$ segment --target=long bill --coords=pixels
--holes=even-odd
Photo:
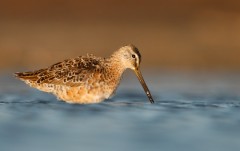
[[[137,76],[145,92],[148,97],[150,102],[153,103],[154,103],[154,101],[150,92],[142,76],[140,69],[135,69],[135,71],[134,69],[135,73]]]

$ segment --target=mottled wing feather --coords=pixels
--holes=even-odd
[[[62,62],[57,63],[47,68],[38,70],[37,71],[20,73],[16,73],[16,76],[24,80],[29,80],[38,84],[53,84],[58,85],[75,86],[79,86],[83,84],[90,76],[93,76],[93,73],[98,73],[102,71],[103,69],[102,62],[103,64],[103,59],[99,58],[96,57],[92,55],[88,56],[80,56],[74,59],[69,59],[65,60]]]

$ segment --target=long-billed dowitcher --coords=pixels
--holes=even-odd
[[[138,49],[134,45],[130,44],[122,47],[116,51],[108,58],[102,58],[91,55],[84,56],[80,56],[76,58],[72,59],[68,59],[58,63],[54,64],[50,67],[30,72],[15,73],[15,76],[22,80],[27,84],[42,91],[53,93],[55,95],[60,99],[65,101],[69,103],[81,103],[79,104],[97,103],[101,102],[105,99],[108,99],[115,91],[118,86],[122,76],[123,72],[128,68],[132,69],[136,74],[146,93],[151,103],[155,103],[148,88],[143,78],[139,68],[141,61],[141,55]]]

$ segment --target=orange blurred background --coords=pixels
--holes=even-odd
[[[151,0],[146,1],[140,0],[134,0],[130,1],[124,0],[93,0],[89,1],[73,0],[43,0],[39,1],[35,0],[6,0],[0,2],[0,69],[5,70],[12,68],[26,68],[33,69],[37,67],[44,67],[67,58],[71,58],[88,53],[92,53],[99,56],[109,56],[113,51],[126,44],[133,43],[140,49],[143,57],[143,61],[142,66],[147,67],[163,69],[191,70],[228,70],[236,71],[240,69],[240,1],[232,0],[171,0],[167,1]]]

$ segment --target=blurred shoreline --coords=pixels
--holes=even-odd
[[[107,0],[102,2],[95,1],[89,2],[84,2],[72,1],[68,2],[62,1],[51,1],[33,2],[26,0],[19,2],[14,0],[10,2],[7,1],[0,5],[0,66],[0,70],[7,70],[13,68],[27,68],[31,69],[50,65],[68,58],[72,58],[89,53],[104,57],[110,56],[113,51],[126,44],[132,43],[136,45],[142,53],[143,59],[142,64],[143,68],[151,68],[176,70],[211,71],[211,70],[236,71],[240,70],[240,9],[240,3],[235,1],[229,1],[226,3],[223,1],[202,1],[198,0],[194,1],[185,0],[181,1],[174,0],[167,2],[152,0],[148,2],[144,1],[132,2],[112,2]]]

